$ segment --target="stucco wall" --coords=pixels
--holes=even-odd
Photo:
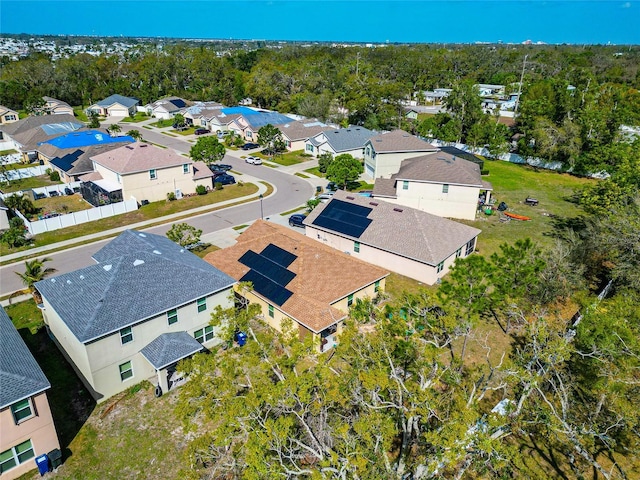
[[[409,181],[408,188],[404,191],[402,181],[398,180],[396,189],[397,199],[388,199],[388,201],[417,209],[442,217],[474,220],[477,208],[480,191],[480,187],[474,187],[449,184],[447,193],[443,193],[443,185],[439,183],[426,183]]]
[[[388,178],[399,171],[402,161],[407,159],[428,154],[430,152],[414,152],[392,153],[374,153],[372,150],[370,154],[365,153],[364,160],[365,158],[365,166],[367,165],[374,170],[373,178],[377,178],[381,177]],[[364,172],[368,174],[367,167]],[[368,150],[365,147],[365,152]]]

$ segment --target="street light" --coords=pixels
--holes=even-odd
[[[262,220],[264,219],[263,210],[263,195],[261,194],[259,195],[260,203],[261,218]]]

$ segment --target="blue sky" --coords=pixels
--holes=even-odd
[[[550,43],[591,43],[640,44],[640,0],[476,0],[401,0],[397,1],[381,0],[182,0],[0,0],[0,33],[60,34],[194,38],[342,41],[349,42],[421,42],[425,43],[520,42],[528,40]]]

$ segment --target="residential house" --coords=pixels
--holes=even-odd
[[[114,94],[88,107],[87,112],[89,113],[94,112],[101,116],[126,117],[135,115],[140,100],[134,98],[123,96],[118,94]]]
[[[221,130],[227,130],[229,124],[233,118],[225,119],[226,115],[220,111],[225,107],[220,103],[211,101],[203,102],[198,101],[186,108],[181,112],[188,124],[198,127],[208,128],[212,131]],[[212,120],[218,116],[224,119],[219,122]],[[213,125],[208,125],[213,122]]]
[[[418,103],[432,104],[433,105],[441,103],[442,101],[450,92],[440,91],[420,91],[422,92],[417,92],[413,95],[418,99]]]
[[[364,146],[368,139],[377,133],[373,131],[360,126],[350,126],[346,128],[335,129],[323,131],[308,139],[305,143],[305,152],[313,155],[317,157],[325,153],[329,153],[334,156],[345,154],[350,154],[355,158],[364,159]]]
[[[7,107],[0,105],[0,125],[3,125],[19,121],[19,116],[18,112]]]
[[[332,249],[286,227],[264,221],[258,220],[239,236],[236,245],[207,254],[205,260],[240,282],[251,282],[254,288],[249,291],[238,287],[236,292],[251,302],[260,305],[265,321],[278,331],[282,331],[283,321],[292,319],[301,339],[311,336],[322,352],[335,344],[350,306],[358,299],[375,297],[378,291],[384,288],[388,271],[361,261],[349,255]]]
[[[414,120],[414,121],[418,119],[418,111],[410,107],[404,107],[405,114],[405,118],[410,120]]]
[[[182,112],[192,104],[179,97],[171,96],[156,101],[145,106],[145,110],[148,115],[160,119],[171,119],[177,114]]]
[[[51,114],[55,115],[64,114],[75,116],[74,110],[69,104],[65,102],[48,96],[44,96],[43,99],[45,103],[42,108],[42,111],[47,114]]]
[[[94,173],[81,177],[82,184],[81,191],[84,198],[95,206],[134,198],[140,203],[166,200],[168,193],[172,192],[179,198],[184,194],[195,194],[197,185],[202,185],[212,190],[214,186],[213,182],[214,174],[205,163],[193,161],[168,149],[163,149],[151,144],[136,142],[91,157]]]
[[[52,169],[58,171],[63,181],[67,183],[79,180],[81,176],[94,171],[91,157],[136,141],[132,137],[126,136],[111,137],[105,130],[92,129],[88,130],[81,130],[71,133],[60,135],[38,144],[37,149],[39,160]]]
[[[502,95],[505,93],[505,85],[487,84],[477,84],[475,85],[481,97],[486,97]]]
[[[0,146],[3,150],[8,149],[14,149],[21,152],[25,161],[30,161],[38,159],[38,144],[67,133],[76,132],[87,127],[71,115],[65,114],[59,115],[47,115],[31,116],[13,123],[4,125],[0,125],[0,135],[2,136]]]
[[[211,314],[217,306],[228,308],[234,305],[231,296],[234,280],[190,252],[162,236],[127,229],[92,256],[97,264],[40,281],[34,285],[43,298],[42,309],[45,323],[51,336],[97,401],[101,402],[143,380],[150,380],[158,385],[160,393],[168,391],[177,380],[175,370],[178,361],[219,342],[216,329],[210,325]]]
[[[0,479],[10,480],[20,477],[36,467],[35,458],[60,447],[46,392],[52,387],[13,324],[4,309],[0,308]]]
[[[246,141],[253,142],[257,142],[258,138],[258,132],[260,128],[269,124],[273,126],[277,126],[289,123],[295,120],[289,117],[273,111],[255,109],[250,107],[242,106],[226,108],[220,110],[226,115],[231,115],[240,114],[229,125],[228,129],[232,131]]]
[[[380,134],[371,138],[365,143],[364,150],[364,173],[371,178],[388,177],[397,172],[401,163],[405,159],[436,152],[438,148],[423,140],[400,129],[389,132]]]
[[[305,144],[308,139],[324,131],[332,130],[333,128],[317,120],[300,120],[282,124],[277,127],[282,134],[287,150],[294,151],[305,150]]]
[[[341,252],[347,252],[353,257],[431,285],[447,274],[457,258],[463,258],[473,253],[480,230],[409,207],[399,207],[394,204],[338,190],[329,202],[317,206],[304,221],[306,236]]]
[[[492,189],[491,184],[482,180],[480,166],[473,162],[443,152],[411,158],[403,161],[398,172],[388,179],[376,178],[372,196],[395,204],[418,209],[442,217],[474,220],[482,191],[484,195],[484,201],[488,203]]]

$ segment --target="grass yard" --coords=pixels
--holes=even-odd
[[[150,126],[160,128],[164,128],[169,127],[173,125],[174,121],[173,119],[161,119],[151,124],[150,125]]]
[[[38,216],[48,213],[56,213],[63,214],[75,212],[92,208],[92,205],[85,201],[80,194],[76,193],[72,195],[63,195],[55,197],[48,197],[34,201],[33,204],[38,209],[38,213],[33,216],[30,220],[33,221],[38,220]]]
[[[320,171],[318,167],[311,167],[313,168],[305,169],[304,172],[305,172],[318,177],[324,178],[325,176],[325,174],[321,172]]]
[[[9,184],[5,183],[0,184],[0,189],[5,193],[30,190],[36,188],[62,184],[62,181],[51,181],[48,175],[40,175],[42,176],[31,177],[12,180]]]
[[[299,172],[296,172],[294,175],[304,179],[306,179],[311,178],[307,175],[303,174]]]
[[[313,158],[310,154],[306,154],[302,149],[298,151],[291,152],[275,155],[272,159],[270,156],[259,154],[257,156],[268,160],[283,166],[289,166],[305,162],[310,160]]]
[[[75,107],[73,110],[76,117],[79,121],[85,122],[89,122],[89,120],[83,107]]]
[[[190,127],[186,129],[181,131],[176,130],[172,131],[172,133],[176,133],[183,136],[190,135],[194,134],[194,133],[196,129],[195,127]]]
[[[126,123],[138,123],[143,121],[149,119],[149,115],[143,112],[136,112],[134,116],[132,117],[126,117],[122,120],[119,122]]]
[[[11,154],[18,153],[18,151],[14,149],[10,149],[6,150],[0,150],[0,156],[8,155]]]

